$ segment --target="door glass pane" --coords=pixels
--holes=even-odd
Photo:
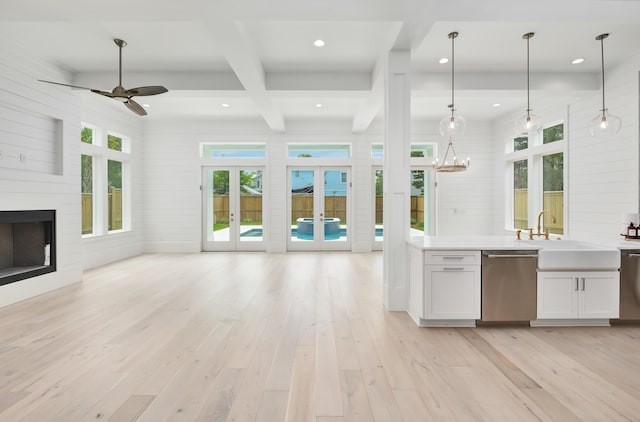
[[[421,235],[424,233],[425,217],[425,170],[412,170],[411,173],[410,220],[411,231],[419,231]]]
[[[213,241],[230,241],[230,226],[229,181],[229,170],[215,170],[211,172],[212,194],[211,202],[213,217],[213,226],[210,239]]]
[[[263,203],[262,199],[263,197],[262,190],[263,186],[262,171],[258,170],[245,169],[239,171],[240,189],[240,241],[244,242],[251,241],[263,241],[262,211]]]
[[[375,173],[375,228],[374,226],[375,234],[375,241],[383,241],[383,170],[376,170]]]
[[[112,160],[108,160],[108,230],[122,230],[122,162]]]
[[[337,241],[347,241],[347,173],[340,170],[324,170],[324,212],[322,230],[324,240]]]
[[[514,229],[526,229],[528,226],[528,160],[514,161],[513,165],[514,197]]]
[[[543,156],[543,209],[550,211],[544,214],[544,228],[548,229],[550,233],[557,234],[563,234],[563,153],[550,154],[552,155]]]
[[[295,241],[314,241],[314,170],[291,170],[290,178],[291,182],[291,239]]]

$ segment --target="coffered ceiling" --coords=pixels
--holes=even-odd
[[[450,64],[439,64],[438,59],[450,56],[451,44],[446,34],[454,30],[460,33],[456,41],[456,106],[469,119],[492,119],[525,105],[526,44],[521,35],[529,31],[537,34],[530,40],[532,98],[543,95],[570,96],[577,92],[599,90],[600,47],[594,36],[604,32],[612,34],[605,42],[607,68],[612,68],[630,56],[640,54],[640,2],[608,0],[523,1],[427,0],[234,0],[132,1],[116,0],[107,2],[24,0],[5,7],[0,17],[0,36],[4,41],[62,69],[69,77],[67,83],[110,90],[117,84],[118,58],[113,38],[125,39],[129,44],[123,51],[123,84],[127,87],[156,84],[167,86],[169,93],[147,98],[149,120],[193,117],[217,119],[231,118],[262,119],[275,131],[285,131],[289,121],[300,119],[337,119],[350,121],[354,131],[366,130],[371,121],[382,116],[385,60],[390,49],[411,49],[413,118],[438,119],[446,114],[450,96]],[[324,47],[313,46],[316,39],[324,39]],[[584,63],[575,66],[571,61],[583,57]],[[69,88],[50,86],[52,92]]]

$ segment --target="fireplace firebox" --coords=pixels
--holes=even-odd
[[[44,274],[56,271],[56,237],[55,220],[56,214],[55,210],[29,210],[25,211],[0,211],[0,286]]]

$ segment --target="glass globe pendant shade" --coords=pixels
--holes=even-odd
[[[613,135],[619,133],[621,126],[621,120],[616,116],[610,115],[606,109],[599,114],[595,117],[589,122],[588,127],[589,133],[593,136],[602,136]]]
[[[452,136],[461,135],[465,133],[466,127],[466,119],[463,117],[452,113],[452,115],[444,118],[440,121],[439,128],[439,133],[443,136]]]
[[[541,132],[542,126],[542,120],[540,117],[533,114],[528,113],[518,118],[515,124],[515,134],[522,136],[526,136],[530,134],[536,134]]]

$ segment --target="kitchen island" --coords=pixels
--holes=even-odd
[[[422,236],[409,239],[409,286],[408,313],[419,326],[474,326],[485,323],[524,323],[528,325],[608,325],[611,319],[618,318],[620,297],[620,249],[633,246],[625,242],[612,240],[608,242],[594,243],[572,240],[519,240],[512,236]],[[530,307],[530,312],[519,313],[518,308]]]

